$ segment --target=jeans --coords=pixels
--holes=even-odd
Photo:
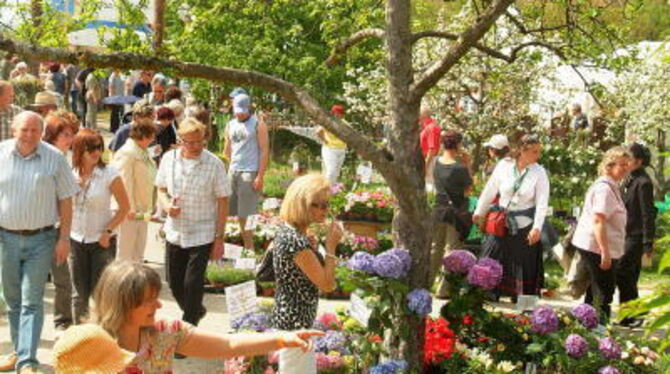
[[[12,343],[18,357],[17,364],[17,370],[27,365],[38,365],[36,354],[40,341],[43,324],[44,314],[43,304],[45,284],[52,264],[53,255],[58,233],[56,229],[29,236],[19,235],[0,230],[0,257],[2,264],[2,282],[5,296],[9,311],[9,320]]]
[[[166,277],[172,293],[183,313],[182,320],[197,326],[200,319],[203,315],[204,309],[202,302],[204,294],[204,278],[212,243],[194,247],[185,248],[166,242],[166,252],[165,256],[166,264]]]
[[[105,267],[114,260],[116,253],[116,238],[111,238],[109,248],[102,248],[97,242],[93,243],[81,243],[71,239],[71,251],[68,261],[70,268],[73,289],[72,300],[72,306],[74,319],[74,323],[78,324],[83,322],[88,315],[89,307],[89,300]]]

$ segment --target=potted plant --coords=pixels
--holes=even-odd
[[[205,275],[207,280],[216,288],[223,288],[255,279],[254,271],[247,269],[237,269],[227,266],[215,264],[209,264]]]
[[[274,282],[257,282],[258,286],[259,294],[260,296],[269,297],[273,297],[275,293],[276,283]]]

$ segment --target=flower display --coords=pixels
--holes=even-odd
[[[264,332],[270,328],[270,322],[268,317],[266,314],[258,313],[248,313],[241,316],[237,320],[232,321],[231,326],[234,330],[239,331],[247,330],[251,331],[260,332]]]
[[[355,252],[347,262],[347,265],[350,269],[370,273],[374,273],[375,269],[374,267],[375,257],[369,253],[361,251],[357,251],[359,252]]]
[[[584,303],[572,308],[571,312],[574,317],[578,319],[583,326],[590,329],[594,328],[598,325],[599,321],[598,313],[594,307],[588,304]]]
[[[333,351],[345,353],[345,348],[346,338],[342,332],[334,330],[328,330],[325,335],[313,339],[314,349],[317,352],[327,353]]]
[[[411,266],[411,258],[408,251],[401,249],[391,249],[374,257],[373,268],[375,273],[380,276],[390,278],[399,279],[405,277]]]
[[[620,374],[620,372],[616,367],[610,366],[607,366],[603,367],[598,370],[598,374]]]
[[[323,313],[316,318],[314,325],[314,327],[323,331],[331,330],[341,330],[342,327],[342,323],[335,314],[331,313]]]
[[[383,190],[368,191],[362,190],[347,193],[343,199],[340,214],[337,216],[347,220],[358,220],[382,222],[390,222],[393,216],[394,208],[396,204],[394,196],[390,193]]]
[[[375,366],[370,369],[370,374],[394,374],[399,373],[403,371],[407,368],[407,363],[404,361],[391,360]]]
[[[425,331],[424,356],[424,365],[435,364],[451,357],[454,351],[454,347],[456,342],[456,338],[454,333],[449,327],[449,322],[443,318],[439,318],[435,320],[429,318],[426,320]]]
[[[466,250],[455,250],[448,255],[444,257],[443,261],[443,265],[447,271],[452,273],[459,274],[467,274],[470,270],[475,264],[477,260],[474,254]]]
[[[503,271],[502,266],[496,260],[488,258],[482,258],[478,262],[472,266],[467,275],[467,279],[470,284],[478,286],[488,290],[495,288],[501,282]]]
[[[574,358],[579,358],[583,356],[587,352],[588,348],[588,342],[581,336],[577,334],[570,334],[566,339],[564,346],[567,353]]]
[[[415,289],[407,295],[408,308],[413,312],[417,314],[422,317],[426,316],[432,312],[432,298],[430,294],[427,290],[423,289]]]
[[[341,368],[344,364],[344,360],[342,356],[336,353],[334,354],[329,354],[318,352],[315,354],[317,370],[329,370]]]
[[[548,334],[557,331],[559,327],[559,321],[557,316],[554,311],[550,307],[544,306],[540,306],[535,309],[532,314],[531,319],[531,331],[540,334]]]
[[[612,360],[620,359],[622,353],[621,348],[618,344],[612,337],[606,337],[599,340],[599,345],[598,347],[600,351],[604,358]]]

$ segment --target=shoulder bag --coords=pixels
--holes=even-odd
[[[528,172],[528,167],[515,183],[513,193],[506,207],[502,207],[497,203],[489,209],[486,215],[484,225],[484,232],[487,234],[502,237],[506,236],[507,232],[507,210],[511,202],[518,192],[523,180]]]

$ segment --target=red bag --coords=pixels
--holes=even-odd
[[[485,218],[484,229],[485,234],[493,235],[499,237],[503,237],[507,234],[506,213],[502,208],[495,210],[493,208],[488,211]]]

